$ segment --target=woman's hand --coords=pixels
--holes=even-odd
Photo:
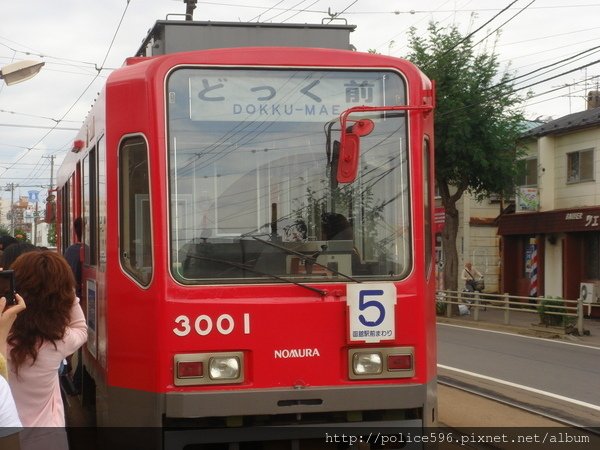
[[[6,340],[13,324],[19,312],[23,311],[26,307],[24,299],[19,294],[15,294],[15,296],[17,303],[12,306],[6,307],[6,301],[5,297],[0,297],[0,354],[5,355],[6,347]]]

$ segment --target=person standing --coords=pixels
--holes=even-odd
[[[77,240],[65,250],[64,256],[72,270],[75,276],[76,288],[76,296],[81,299],[82,287],[82,257],[81,253],[82,245],[81,241],[82,237],[82,226],[83,222],[81,218],[79,217],[74,220],[73,227],[76,239]]]
[[[22,253],[11,266],[15,274],[15,282],[20,294],[26,299],[27,308],[16,318],[8,338],[9,372],[9,382],[22,423],[27,429],[20,440],[25,448],[37,448],[43,444],[45,449],[68,449],[65,427],[64,407],[61,396],[58,369],[62,361],[85,343],[87,338],[87,325],[75,291],[75,281],[71,269],[62,255],[48,251]]]
[[[22,426],[10,388],[7,381],[6,353],[7,347],[6,340],[12,326],[17,316],[17,314],[25,309],[25,304],[23,298],[16,294],[17,305],[6,307],[6,300],[4,297],[0,298],[0,447],[4,450],[16,450],[20,448],[19,441],[19,432],[22,428]]]

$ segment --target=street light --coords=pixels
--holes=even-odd
[[[35,76],[45,64],[44,62],[30,61],[20,61],[4,66],[0,71],[0,78],[4,80],[7,85],[15,84],[29,79]]]

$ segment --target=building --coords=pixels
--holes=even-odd
[[[526,158],[527,171],[519,189],[514,213],[500,215],[498,222],[498,233],[501,237],[501,261],[502,265],[501,290],[514,295],[540,295],[576,299],[583,293],[588,301],[596,301],[600,284],[600,114],[599,92],[592,92],[589,97],[587,110],[562,117],[531,129],[522,135],[527,149]],[[600,308],[596,308],[593,314],[600,315]]]
[[[485,293],[499,293],[504,292],[501,288],[501,254],[500,237],[498,233],[498,218],[504,213],[514,207],[514,199],[506,200],[497,195],[478,201],[466,191],[456,206],[459,212],[459,225],[456,242],[459,259],[458,264],[459,269],[458,273],[459,277],[465,262],[469,261],[484,275],[485,283]],[[528,121],[523,124],[523,130],[532,129],[544,123],[540,121]],[[439,234],[436,240],[436,252],[438,256],[438,262],[442,254],[441,247],[441,239]],[[438,286],[443,287],[443,275],[438,273]],[[438,196],[436,200],[436,206],[441,206],[441,200]],[[462,290],[462,280],[459,279],[458,287]],[[443,270],[443,261],[437,268]]]

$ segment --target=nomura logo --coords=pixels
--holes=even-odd
[[[307,348],[303,349],[288,349],[274,350],[274,357],[283,359],[294,358],[303,358],[320,357],[319,349],[315,348],[311,349],[312,348]]]

